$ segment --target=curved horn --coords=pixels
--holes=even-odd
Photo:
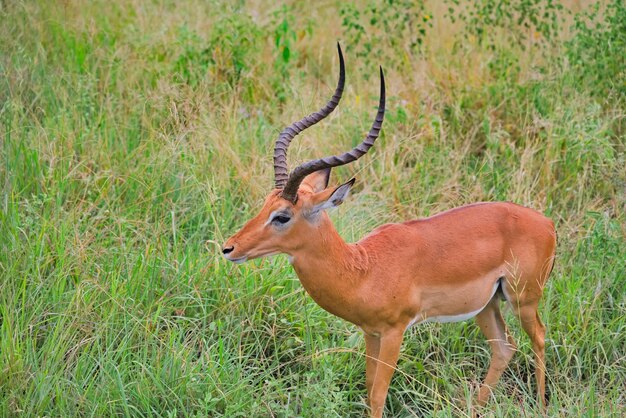
[[[385,110],[385,82],[382,67],[380,67],[380,96],[377,114],[374,122],[366,138],[358,146],[343,154],[336,156],[331,156],[307,162],[295,168],[290,175],[281,196],[295,204],[297,200],[297,192],[300,184],[305,177],[314,172],[322,169],[335,167],[347,164],[358,159],[368,152],[378,137],[383,123]]]
[[[307,128],[317,123],[328,116],[337,106],[342,96],[345,82],[345,66],[341,48],[338,42],[337,44],[340,66],[339,80],[335,91],[332,97],[326,105],[317,112],[311,114],[285,128],[280,134],[275,144],[274,155],[275,187],[278,189],[283,189],[288,179],[287,156],[287,150],[292,139],[301,132]]]

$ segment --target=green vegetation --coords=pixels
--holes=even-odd
[[[548,330],[546,347],[551,416],[624,416],[626,409],[626,150],[626,5],[614,0],[591,7],[584,1],[557,3],[537,0],[413,2],[402,1],[326,2],[319,6],[296,0],[278,8],[270,1],[3,1],[0,11],[0,416],[361,416],[365,415],[364,342],[357,328],[324,312],[304,293],[284,255],[236,266],[221,259],[220,244],[253,214],[272,185],[271,148],[280,128],[318,108],[330,95],[338,73],[334,42],[341,40],[347,59],[348,87],[337,113],[293,142],[291,163],[341,151],[361,140],[373,117],[378,93],[377,65],[387,69],[389,108],[381,137],[368,157],[333,172],[334,183],[357,176],[353,198],[332,215],[345,239],[354,241],[378,224],[418,217],[477,200],[509,200],[541,210],[555,220],[559,234],[558,258],[541,309]],[[453,324],[425,324],[408,332],[387,403],[387,416],[464,416],[489,360],[488,346],[473,322]],[[506,318],[520,347],[486,411],[487,416],[537,415],[530,344],[509,311]]]

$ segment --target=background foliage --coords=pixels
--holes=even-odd
[[[389,107],[382,135],[369,157],[333,173],[335,183],[354,175],[359,179],[352,200],[332,215],[346,240],[355,240],[380,223],[426,216],[451,207],[480,200],[508,200],[539,209],[556,221],[559,234],[558,259],[540,311],[548,327],[547,355],[550,415],[624,415],[626,387],[625,93],[626,8],[621,0],[602,2],[517,0],[469,2],[329,1],[318,4],[296,0],[280,6],[268,1],[0,1],[0,395],[0,415],[74,416],[362,416],[365,412],[363,341],[358,329],[320,310],[303,291],[284,256],[233,266],[220,257],[219,247],[256,209],[272,186],[271,147],[281,127],[318,108],[330,95],[336,79],[335,41],[342,41],[348,66],[348,87],[341,106],[330,118],[295,142],[290,154],[292,164],[321,154],[338,153],[359,142],[373,117],[377,96],[377,65],[388,70]],[[467,415],[472,398],[489,360],[488,346],[472,322],[447,325],[429,324],[409,330],[387,404],[389,416]],[[536,415],[530,345],[510,313],[506,316],[520,347],[485,415]]]

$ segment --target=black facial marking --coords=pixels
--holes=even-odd
[[[290,212],[286,211],[280,211],[273,215],[273,216],[270,222],[274,225],[277,226],[282,226],[286,224],[292,219],[292,215]]]
[[[280,215],[275,216],[272,220],[273,223],[284,224],[290,221],[291,218],[287,216],[279,214]]]

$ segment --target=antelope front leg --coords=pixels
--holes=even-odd
[[[404,330],[396,330],[394,329],[386,332],[379,337],[379,353],[372,384],[369,393],[369,402],[371,410],[370,413],[372,418],[381,418],[383,413],[386,398],[390,382],[396,366],[403,337]]]
[[[376,373],[380,348],[380,337],[367,334],[365,334],[366,354],[366,382],[368,406],[371,406],[372,387]]]

